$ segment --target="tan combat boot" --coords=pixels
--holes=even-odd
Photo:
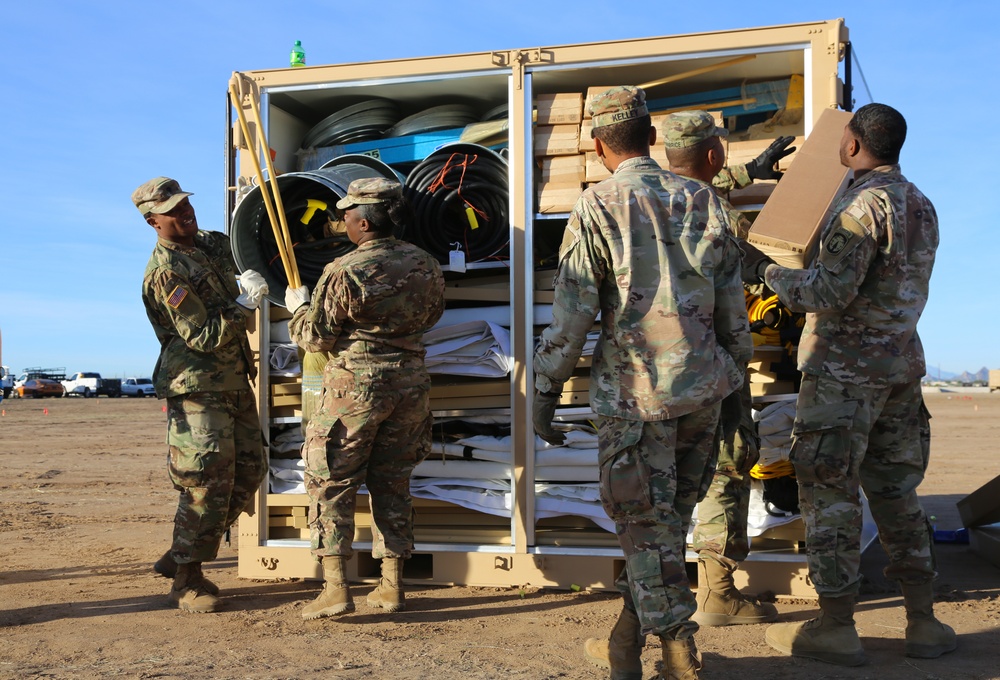
[[[169,549],[154,563],[153,568],[156,573],[166,578],[173,579],[176,575],[178,565],[173,558]],[[203,575],[202,582],[205,591],[214,596],[218,596],[220,591],[217,586]]]
[[[205,586],[205,580],[202,574],[201,563],[197,562],[178,564],[169,596],[170,604],[184,611],[195,613],[214,613],[221,605],[221,600],[213,594],[209,592]]]
[[[710,558],[698,560],[698,585],[696,593],[697,610],[691,619],[704,627],[770,622],[777,618],[777,610],[774,606],[743,595],[734,585],[733,574],[736,568],[735,562],[730,566]]]
[[[590,638],[586,640],[584,645],[585,657],[592,663],[602,668],[611,669],[610,680],[642,680],[642,669],[641,654],[645,644],[645,637],[641,632],[640,622],[635,612],[624,606],[608,640]]]
[[[367,604],[372,607],[381,608],[390,613],[403,610],[405,597],[402,588],[402,577],[404,560],[400,558],[383,558],[381,562],[381,576],[378,587],[367,596]]]
[[[340,555],[322,557],[322,562],[324,573],[324,588],[316,599],[302,608],[302,618],[307,620],[338,615],[354,611],[354,605],[345,576],[345,570],[347,557]]]
[[[661,636],[662,650],[662,656],[661,679],[666,680],[698,680],[698,673],[702,668],[702,657],[697,648],[693,636],[683,640],[673,640]]]
[[[810,658],[845,666],[856,666],[866,663],[866,657],[853,620],[854,595],[837,597],[819,597],[821,611],[819,617],[805,622],[777,624],[766,628],[765,641],[772,647],[788,655]]]
[[[907,618],[905,637],[905,655],[909,657],[924,658],[936,658],[957,648],[957,638],[953,629],[937,620],[933,613],[933,584],[929,582],[924,584],[901,584]]]

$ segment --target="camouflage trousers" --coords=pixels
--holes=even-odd
[[[718,418],[720,407],[716,405],[672,420],[645,422],[602,417],[598,423],[601,500],[606,513],[615,522],[617,535],[625,557],[625,569],[616,583],[624,598],[626,607],[637,613],[643,633],[680,639],[691,635],[698,627],[690,618],[697,608],[685,567],[686,537],[694,507],[706,492],[714,470]]]
[[[711,483],[703,500],[698,504],[692,542],[694,551],[698,552],[701,558],[710,558],[732,567],[746,558],[749,552],[749,541],[747,531],[751,480],[749,472],[759,458],[759,441],[752,415],[752,400],[749,380],[745,380],[740,392],[740,423],[734,434],[728,437],[720,435],[716,467]]]
[[[174,486],[180,493],[175,519],[171,554],[177,563],[202,562],[215,560],[222,536],[244,511],[252,511],[254,497],[267,473],[267,464],[263,449],[263,439],[254,395],[250,389],[232,391],[190,393],[168,398],[168,472]]]
[[[410,558],[413,546],[412,498],[409,487],[411,472],[430,453],[432,420],[429,403],[430,379],[424,370],[380,371],[373,375],[356,375],[348,369],[340,368],[327,372],[321,405],[308,424],[304,450],[306,490],[310,498],[309,522],[312,552],[318,558],[328,555],[353,556],[356,498],[362,484],[367,485],[371,506],[373,542],[372,555],[376,558]]]
[[[808,568],[818,594],[833,597],[858,592],[862,511],[859,489],[863,489],[889,560],[885,576],[909,584],[927,583],[935,577],[931,530],[916,493],[928,465],[930,436],[929,415],[923,403],[919,381],[882,388],[864,387],[842,383],[828,377],[804,374],[798,398],[790,457],[798,480],[801,515],[805,524]]]

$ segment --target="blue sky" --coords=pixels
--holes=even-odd
[[[844,18],[873,99],[896,106],[908,119],[909,137],[901,160],[904,172],[934,201],[939,214],[942,235],[930,300],[920,325],[930,373],[998,367],[1000,238],[991,199],[1000,126],[994,122],[1000,103],[993,31],[1000,17],[996,2],[928,3],[816,2],[715,2],[704,6],[659,2],[608,3],[589,0],[461,5],[453,2],[385,0],[345,11],[342,2],[176,1],[167,5],[124,2],[39,2],[6,6],[0,19],[3,157],[0,163],[0,326],[3,363],[18,371],[27,366],[64,366],[68,371],[95,370],[111,376],[150,375],[158,350],[140,300],[141,277],[156,236],[132,206],[129,196],[136,185],[157,174],[175,177],[193,196],[201,227],[223,231],[225,90],[232,72],[286,66],[292,41],[302,40],[309,64],[350,62],[611,40]],[[854,92],[859,105],[868,101],[859,78]]]

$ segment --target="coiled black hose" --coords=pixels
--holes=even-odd
[[[328,235],[324,228],[327,223],[339,221],[341,216],[335,205],[339,198],[334,192],[315,183],[303,182],[282,190],[282,200],[302,284],[308,286],[310,290],[314,288],[326,264],[356,248],[344,234]],[[274,279],[282,285],[281,292],[288,283],[266,211],[261,206],[253,217],[260,223],[259,236],[260,251],[268,265],[269,280]],[[327,209],[314,210],[305,225],[300,219],[309,212],[309,199],[322,201]]]
[[[461,143],[445,146],[425,158],[409,174],[403,188],[415,214],[415,219],[403,238],[421,247],[444,264],[448,264],[450,250],[462,249],[467,263],[509,258],[508,169],[504,158],[487,148],[478,145]]]

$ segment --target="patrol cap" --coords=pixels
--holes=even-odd
[[[725,137],[729,134],[727,129],[717,126],[712,115],[705,111],[699,110],[690,110],[671,113],[667,116],[663,126],[663,132],[664,144],[666,148],[686,148],[697,144],[714,136]]]
[[[139,212],[145,216],[147,213],[161,214],[169,212],[185,198],[194,194],[182,191],[177,181],[166,177],[156,177],[143,184],[133,192],[132,199]]]
[[[382,177],[374,178],[363,178],[354,180],[349,185],[347,195],[335,204],[338,209],[345,210],[354,206],[364,204],[372,204],[384,202],[401,197],[402,193],[401,183]]]
[[[589,111],[591,115],[593,128],[601,127],[639,118],[648,114],[648,109],[645,102],[645,92],[640,88],[632,86],[616,86],[594,96],[588,104]]]

